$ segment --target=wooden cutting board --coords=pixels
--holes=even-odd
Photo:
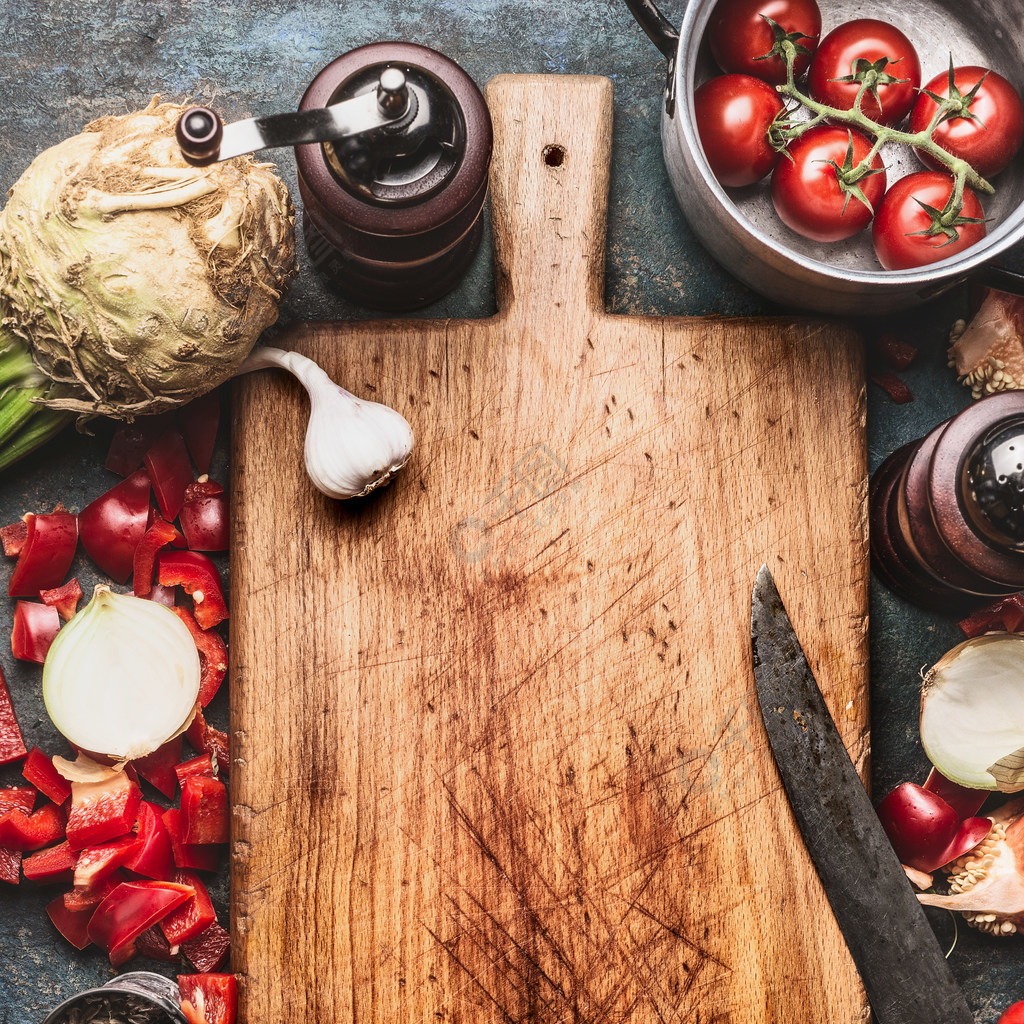
[[[863,993],[781,790],[754,699],[749,647],[749,599],[757,566],[768,561],[840,727],[862,769],[868,748],[865,404],[860,342],[845,327],[810,320],[628,317],[603,312],[603,274],[613,86],[604,78],[501,76],[486,88],[497,134],[491,191],[499,312],[492,319],[306,324],[281,342],[313,356],[353,392],[398,407],[418,437],[413,461],[374,499],[341,505],[318,494],[305,478],[301,453],[307,403],[291,377],[259,373],[239,382],[234,419],[232,593],[233,969],[240,973],[244,1022],[676,1024],[850,1024],[866,1019]]]

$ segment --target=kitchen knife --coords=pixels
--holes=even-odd
[[[754,673],[759,704],[778,768],[801,832],[862,981],[877,1024],[972,1024],[973,1018],[845,748],[807,662],[767,566],[761,566],[753,589],[751,623]]]

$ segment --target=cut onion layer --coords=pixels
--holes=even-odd
[[[54,725],[76,748],[95,757],[119,760],[144,757],[186,728],[194,714],[201,675],[198,651],[187,628],[175,614],[159,603],[112,592],[108,586],[97,585],[91,601],[58,634],[46,657],[43,673],[43,698]]]
[[[931,762],[949,780],[972,789],[995,790],[1010,793],[1024,790],[1024,634],[998,632],[971,639],[950,650],[925,677],[921,702],[920,729],[922,744]]]

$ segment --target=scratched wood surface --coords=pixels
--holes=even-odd
[[[355,393],[397,406],[416,429],[415,457],[388,489],[361,504],[336,504],[311,489],[301,466],[306,403],[291,378],[263,373],[241,380],[235,405],[232,650],[234,969],[240,973],[244,1022],[274,1021],[639,1024],[851,1024],[866,1019],[862,991],[782,793],[754,701],[749,648],[749,597],[757,566],[769,562],[844,736],[862,768],[867,748],[864,392],[859,342],[841,327],[808,320],[616,318],[602,311],[602,280],[612,105],[612,83],[600,78],[501,76],[487,86],[497,137],[491,191],[499,313],[489,320],[308,324],[283,341],[313,356]]]

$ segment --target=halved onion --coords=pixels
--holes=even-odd
[[[1024,791],[1024,635],[1015,633],[994,633],[971,639],[950,650],[926,675],[922,690],[920,724],[921,743],[932,764],[948,779],[968,788],[1012,792]]]
[[[47,655],[43,672],[43,698],[54,725],[76,748],[98,758],[130,759],[147,755],[187,727],[195,711],[201,674],[198,650],[186,626],[173,612],[159,603],[113,592],[107,586],[97,585],[90,603],[60,630]]]

